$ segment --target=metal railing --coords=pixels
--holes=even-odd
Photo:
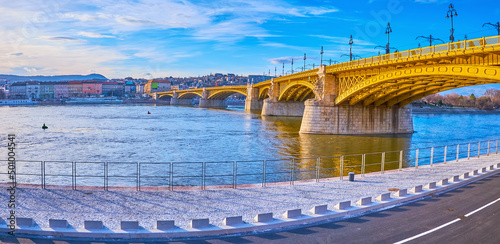
[[[388,63],[394,61],[404,61],[409,59],[418,58],[420,59],[429,56],[437,54],[443,54],[452,52],[456,52],[463,51],[479,49],[483,49],[489,47],[500,46],[500,36],[492,36],[490,37],[484,37],[476,39],[467,40],[456,42],[420,48],[371,57],[337,64],[332,65],[327,67],[328,70],[337,70],[350,69],[350,68],[362,65],[376,65]]]
[[[277,159],[273,160],[238,161],[206,162],[167,162],[163,163],[151,162],[78,162],[56,161],[32,161],[16,160],[16,177],[17,183],[38,185],[42,188],[53,186],[71,186],[75,191],[78,187],[89,186],[97,187],[107,190],[111,187],[133,187],[139,191],[144,187],[159,187],[163,189],[174,190],[178,187],[197,187],[203,190],[209,187],[229,187],[236,188],[240,185],[255,184],[264,187],[270,184],[288,182],[291,186],[297,181],[309,180],[319,182],[323,179],[337,177],[341,180],[350,172],[354,172],[363,176],[368,172],[379,172],[383,173],[388,170],[398,170],[411,167],[418,169],[419,166],[450,162],[473,157],[479,157],[493,153],[498,154],[499,140],[490,140],[470,143],[394,151],[359,154],[322,157]],[[0,159],[0,183],[10,183],[7,172],[8,161]]]

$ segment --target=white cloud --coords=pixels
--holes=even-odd
[[[115,36],[109,35],[104,35],[97,33],[81,31],[77,33],[77,35],[90,38],[116,38]]]
[[[311,35],[312,37],[316,37],[328,40],[334,43],[343,44],[348,44],[350,39],[349,37],[339,37],[323,35]],[[370,46],[375,46],[376,44],[369,42],[364,41],[359,39],[353,39],[353,45]]]
[[[280,48],[284,48],[296,50],[304,50],[304,47],[290,45],[282,43],[267,42],[260,45],[265,46]]]

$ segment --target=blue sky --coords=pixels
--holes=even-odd
[[[389,20],[393,31],[390,36],[391,46],[401,50],[416,48],[420,41],[422,46],[427,46],[428,42],[415,40],[420,35],[432,35],[448,43],[450,31],[450,19],[445,18],[450,1],[430,0],[406,0],[324,1],[314,0],[302,1],[288,0],[184,1],[162,0],[28,0],[16,1],[0,0],[0,20],[2,21],[0,47],[2,53],[0,73],[23,75],[44,75],[100,73],[109,78],[119,78],[130,76],[137,78],[198,76],[216,72],[246,75],[267,73],[282,72],[282,63],[285,62],[285,70],[290,70],[290,59],[295,58],[295,68],[303,67],[303,54],[307,54],[307,68],[320,64],[320,47],[324,47],[324,60],[348,61],[340,55],[348,53],[350,34],[354,37],[353,53],[364,58],[377,55],[379,50],[374,46],[387,44],[387,35],[383,33]],[[463,1],[452,1],[459,15],[454,20],[456,39],[462,40],[466,34],[469,39],[498,34],[493,27],[482,27],[483,23],[500,21],[500,3],[496,1]]]

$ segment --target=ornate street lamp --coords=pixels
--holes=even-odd
[[[450,3],[446,18],[451,18],[451,30],[450,41],[453,42],[454,42],[454,37],[453,18],[455,16],[457,16],[457,12],[454,8],[454,5]]]

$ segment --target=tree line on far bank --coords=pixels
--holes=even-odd
[[[446,94],[448,95],[435,94],[427,96],[416,101],[416,104],[426,104],[443,107],[451,107],[472,108],[484,110],[493,110],[500,109],[500,90],[494,89],[489,89],[481,97],[477,97],[473,94],[467,96],[459,95],[456,93]]]

